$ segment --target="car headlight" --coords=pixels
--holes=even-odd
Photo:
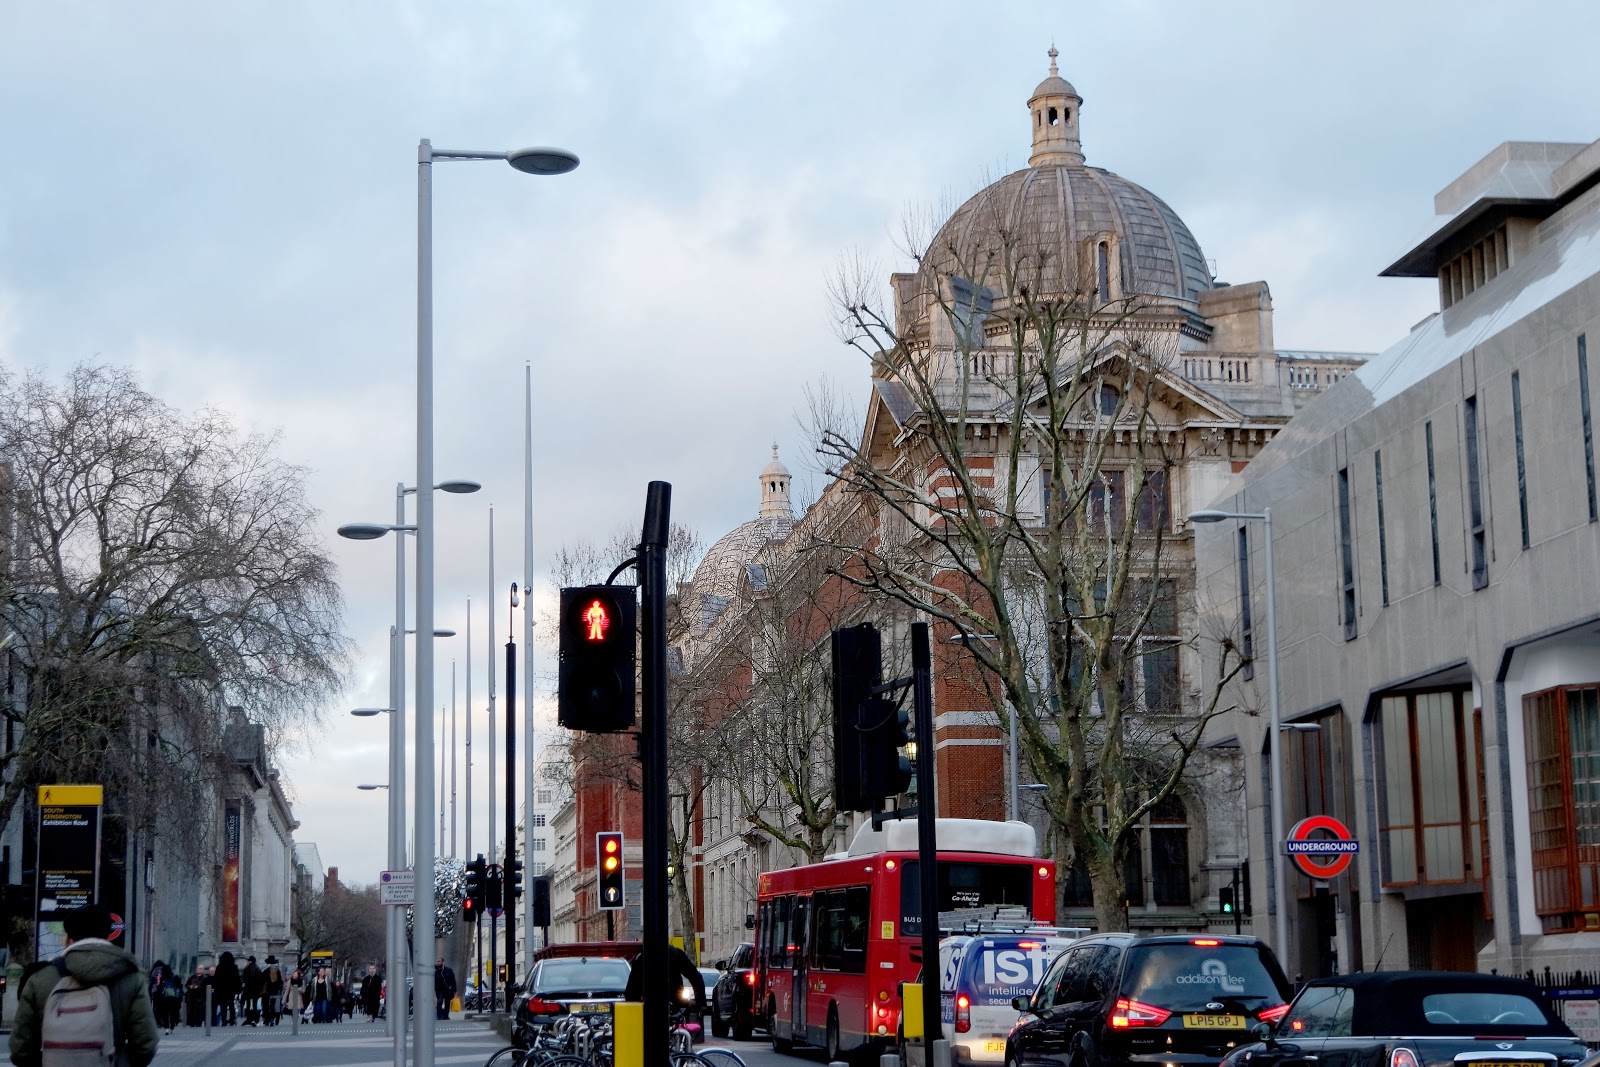
[[[680,987],[679,994],[679,1000],[683,1003],[692,1003],[695,999],[693,989],[686,987]]]

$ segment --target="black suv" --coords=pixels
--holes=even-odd
[[[740,1040],[749,1040],[754,1024],[752,1002],[754,966],[754,944],[747,942],[739,944],[729,959],[717,962],[717,968],[723,972],[710,994],[713,1034],[718,1037],[727,1037],[731,1028],[734,1037]]]
[[[1292,989],[1270,949],[1252,937],[1180,935],[1140,936],[1124,933],[1082,937],[1056,959],[1031,997],[1018,997],[1012,1003],[1022,1014],[1007,1040],[1006,1067],[1213,1067],[1234,1047],[1255,1042],[1251,1027],[1283,1017]]]

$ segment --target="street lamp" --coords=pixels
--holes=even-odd
[[[395,532],[395,622],[391,630],[390,707],[396,711],[391,718],[389,737],[389,780],[396,785],[390,792],[388,815],[389,826],[388,863],[390,870],[404,868],[406,861],[405,731],[403,710],[405,702],[404,634],[416,632],[405,627],[405,543],[401,533],[416,532],[419,527],[405,523],[405,498],[417,489],[396,483],[396,518],[393,524],[353,523],[338,527],[339,536],[354,540],[373,540]],[[396,907],[387,908],[387,973],[394,976],[405,958],[404,923]],[[405,1067],[405,1018],[389,1014],[386,1023],[393,1041],[393,1067]],[[431,480],[418,482],[451,494],[470,494],[481,490],[481,483],[465,479],[451,479],[432,484]],[[431,631],[435,638],[454,636],[454,631],[437,629],[429,626],[423,632]],[[358,709],[355,714],[375,714],[377,709]],[[431,662],[431,655],[421,655],[419,649],[418,662]],[[431,502],[432,493],[422,493],[420,497]]]
[[[1201,510],[1189,513],[1186,520],[1193,523],[1216,523],[1229,520],[1260,521],[1264,524],[1269,692],[1269,736],[1271,745],[1269,767],[1271,799],[1270,814],[1273,845],[1270,863],[1274,879],[1273,896],[1275,907],[1274,946],[1287,966],[1290,953],[1288,937],[1286,870],[1284,863],[1285,835],[1284,825],[1281,746],[1282,734],[1275,598],[1275,561],[1271,509],[1265,508],[1259,513],[1228,512],[1217,510]]]
[[[376,784],[365,783],[356,785],[359,790],[368,791],[383,789],[389,789],[389,785],[385,784]]]
[[[419,142],[417,162],[417,485],[434,485],[433,402],[432,166],[435,160],[503,160],[520,172],[537,175],[554,175],[569,172],[579,164],[572,152],[554,148],[533,148],[494,152],[434,149],[428,139]],[[415,866],[417,870],[412,953],[413,983],[418,992],[431,987],[435,937],[433,875],[436,846],[431,825],[433,736],[419,712],[415,726]],[[417,523],[417,629],[431,631],[434,619],[434,523],[432,493],[418,496]],[[435,1067],[435,1020],[432,1011],[415,1011],[415,1067]],[[431,709],[434,703],[433,657],[418,655],[416,666],[416,707]],[[397,1041],[395,1067],[404,1067]]]

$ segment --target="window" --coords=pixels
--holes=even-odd
[[[1600,508],[1597,504],[1596,482],[1590,395],[1587,364],[1586,335],[1580,335],[1577,339],[1577,354],[1586,474],[1589,522],[1600,520]]]
[[[1341,612],[1345,640],[1352,640],[1357,636],[1356,613],[1356,598],[1350,506],[1349,475],[1348,468],[1341,468],[1337,475],[1339,520],[1342,603]]]
[[[532,838],[532,850],[535,852],[542,852],[546,850],[546,838]]]
[[[1099,241],[1096,248],[1097,293],[1100,303],[1105,304],[1109,303],[1111,299],[1110,270],[1109,263],[1109,241]]]
[[[1177,713],[1181,698],[1178,647],[1179,640],[1175,583],[1169,580],[1160,581],[1153,590],[1149,581],[1144,579],[1135,585],[1133,606],[1138,610],[1148,603],[1152,606],[1140,641],[1139,661],[1142,677],[1142,693],[1138,694],[1140,706],[1146,711],[1160,713]]]
[[[1098,394],[1099,411],[1102,416],[1115,416],[1121,401],[1121,393],[1115,386],[1107,384],[1101,384]]]
[[[1432,565],[1433,585],[1441,584],[1440,554],[1437,503],[1437,487],[1432,425],[1430,421],[1425,424],[1425,441],[1432,556]]]
[[[1382,768],[1380,847],[1386,885],[1457,883],[1476,880],[1481,869],[1482,849],[1479,754],[1482,748],[1468,737],[1479,721],[1464,708],[1470,690],[1455,689],[1384,697],[1379,709]]]
[[[1374,451],[1374,465],[1376,496],[1376,506],[1382,606],[1388,606],[1390,600],[1387,561],[1387,550],[1381,451]]]
[[[1349,1037],[1352,1032],[1354,997],[1353,991],[1347,986],[1306,987],[1295,1001],[1293,1010],[1284,1020],[1279,1029],[1280,1034],[1294,1038]]]
[[[1519,372],[1512,372],[1511,385],[1519,509],[1521,528],[1521,548],[1528,549],[1530,545],[1530,534],[1521,396]]]
[[[1552,689],[1526,696],[1523,701],[1535,907],[1546,933],[1585,929],[1584,912],[1600,911],[1600,685]]]
[[[1474,590],[1487,586],[1487,550],[1478,448],[1478,421],[1476,396],[1465,398],[1463,407],[1465,456],[1468,493],[1472,585]]]
[[[1237,548],[1240,606],[1240,652],[1243,662],[1242,674],[1246,681],[1254,678],[1253,614],[1252,609],[1248,534],[1246,526],[1242,525],[1237,530]]]
[[[1136,522],[1138,532],[1149,534],[1170,529],[1170,510],[1167,489],[1167,473],[1164,469],[1147,472],[1144,484],[1140,490],[1136,505]]]
[[[1123,471],[1106,470],[1099,473],[1090,486],[1088,503],[1091,526],[1097,530],[1104,530],[1107,517],[1109,515],[1111,532],[1116,535],[1123,530],[1126,517],[1126,505],[1123,493],[1125,475]]]
[[[549,789],[538,789],[536,793],[536,803],[540,805],[548,805],[553,803],[553,790]]]
[[[534,814],[531,818],[531,825],[536,828],[545,827],[547,818],[544,814]]]
[[[1158,906],[1191,907],[1191,876],[1188,846],[1190,829],[1185,805],[1180,797],[1169,796],[1154,808],[1130,834],[1123,870],[1123,900],[1129,906],[1143,906],[1148,898]],[[1091,907],[1093,903],[1092,887],[1084,858],[1078,857],[1070,868],[1061,872],[1063,902],[1066,907]]]

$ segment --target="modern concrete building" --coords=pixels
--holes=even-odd
[[[1600,950],[1600,505],[1597,501],[1592,354],[1600,327],[1600,144],[1502,144],[1439,193],[1428,234],[1384,272],[1388,276],[1438,278],[1441,310],[1309,404],[1209,508],[1273,515],[1283,718],[1319,728],[1282,734],[1287,825],[1309,814],[1333,814],[1359,838],[1361,851],[1347,873],[1321,884],[1297,872],[1287,878],[1291,974],[1412,967],[1497,970],[1592,968]],[[1202,627],[1252,641],[1260,663],[1265,618],[1262,525],[1232,521],[1196,528]],[[1241,709],[1213,740],[1247,752],[1248,837],[1256,916],[1271,906],[1268,758],[1264,669],[1232,693]]]

